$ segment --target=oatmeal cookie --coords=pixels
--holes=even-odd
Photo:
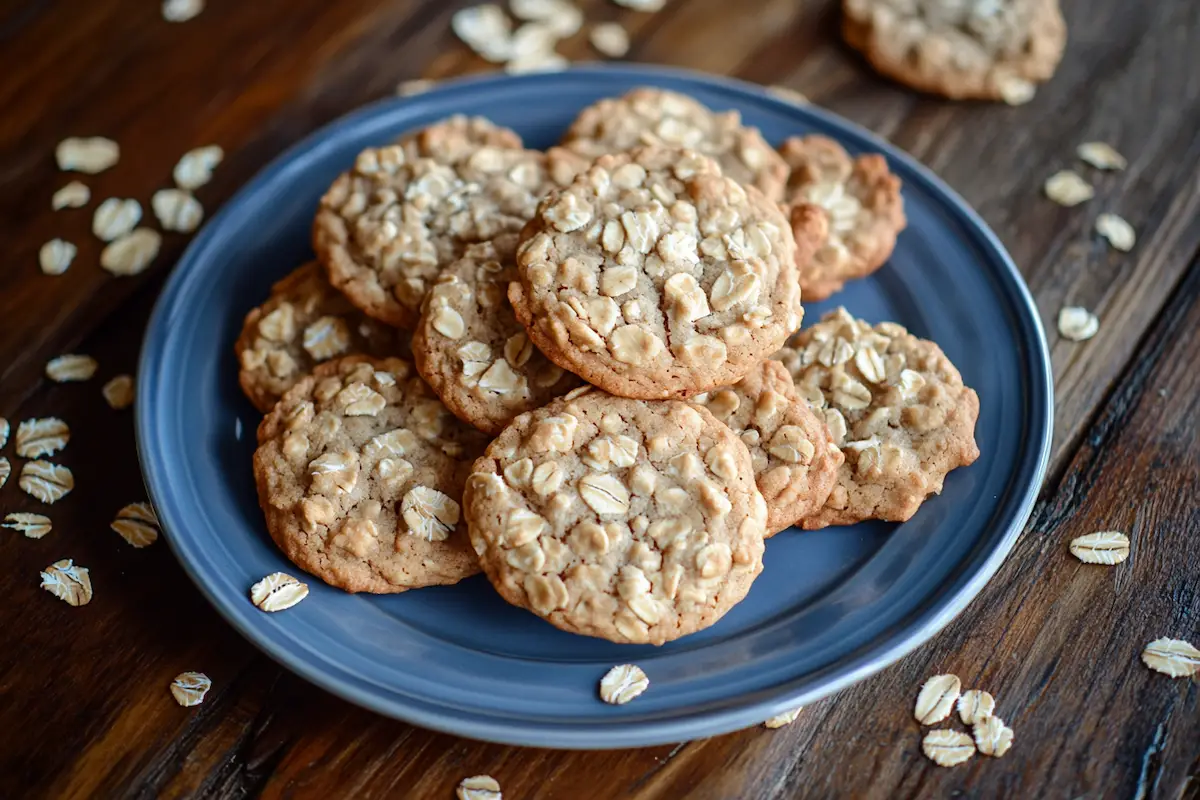
[[[843,0],[843,36],[849,44],[863,53],[877,71],[912,88],[956,99],[1002,100],[1016,105],[1032,98],[1037,84],[1051,79],[1065,48],[1066,26],[1057,0]]]
[[[779,207],[753,188],[745,188],[723,175],[715,161],[692,151],[647,146],[622,154],[603,156],[566,188],[549,193],[524,231],[517,255],[519,283],[510,285],[509,296],[519,321],[527,328],[536,346],[558,365],[615,395],[648,399],[679,398],[737,381],[777,349],[798,325],[802,314],[793,233]]]
[[[332,585],[353,592],[393,593],[423,586],[454,583],[479,571],[459,515],[462,484],[472,460],[482,452],[486,438],[450,414],[404,360],[350,356],[322,364],[288,391],[260,425],[253,469],[270,536],[295,564]]]
[[[518,231],[533,213],[538,201],[553,184],[552,176],[560,171],[548,154],[522,149],[516,134],[481,120],[455,118],[406,137],[392,145],[367,149],[358,155],[354,167],[336,179],[321,200],[313,229],[313,246],[332,284],[368,315],[394,326],[410,329],[416,326],[422,301],[442,269],[461,255],[468,243],[490,240],[501,233]],[[574,175],[569,164],[564,178]]]
[[[761,569],[766,506],[755,486],[749,453],[739,439],[702,407],[677,401],[645,402],[616,397],[584,387],[542,408],[517,417],[475,463],[464,494],[464,510],[473,546],[490,581],[509,603],[528,609],[563,630],[620,642],[661,644],[711,625],[743,597]]]
[[[754,186],[770,199],[779,201],[782,197],[788,169],[773,148],[766,142],[757,128],[742,125],[738,111],[714,112],[687,95],[655,88],[636,88],[623,97],[602,99],[582,111],[565,134],[563,141],[565,147],[592,159],[601,155],[622,152],[641,145],[655,145],[689,149],[708,155],[719,163],[725,175],[746,186]]]
[[[767,537],[785,529],[822,508],[834,487],[844,457],[825,425],[796,391],[791,374],[779,361],[767,360],[736,384],[691,398],[692,402],[704,405],[717,419],[730,427],[749,449],[757,485],[767,505]]]
[[[505,293],[510,282],[516,278],[515,257],[517,234],[505,234],[492,241],[467,246],[464,256],[445,269],[431,289],[422,316],[413,337],[413,354],[417,369],[450,410],[465,421],[492,435],[498,434],[516,415],[541,406],[581,384],[579,379],[548,360],[535,346],[516,317]]]
[[[879,154],[866,154],[853,159],[835,140],[819,135],[788,138],[779,150],[790,168],[786,199],[796,239],[817,236],[824,241],[809,258],[802,258],[799,263],[802,292],[806,301],[823,300],[842,288],[847,280],[865,277],[883,265],[892,253],[897,235],[906,225],[900,182],[889,170],[885,158]],[[821,233],[812,233],[814,224]]]
[[[973,435],[979,409],[978,394],[964,385],[960,374],[935,343],[918,338],[896,323],[885,322],[872,326],[839,308],[795,336],[790,346],[777,355],[792,374],[800,395],[822,414],[832,436],[846,457],[826,506],[800,523],[807,530],[873,519],[901,522],[910,518],[929,494],[940,494],[946,473],[958,467],[972,464],[980,454]]]
[[[239,381],[244,393],[261,412],[267,413],[283,394],[321,362],[347,354],[364,354],[380,357],[408,355],[408,334],[365,316],[329,284],[315,261],[300,267],[274,285],[267,300],[247,314],[235,348],[240,367]]]

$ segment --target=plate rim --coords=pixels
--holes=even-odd
[[[632,722],[624,726],[581,728],[535,720],[479,720],[471,710],[442,707],[429,711],[395,698],[387,698],[299,657],[276,642],[236,608],[233,600],[213,587],[170,531],[186,527],[160,499],[171,496],[161,486],[157,471],[169,468],[168,459],[159,459],[152,446],[155,415],[143,403],[135,404],[135,440],[144,484],[168,534],[164,538],[181,567],[209,603],[243,637],[278,664],[332,694],[374,712],[435,731],[503,744],[568,749],[609,749],[656,745],[722,734],[754,725],[769,717],[833,694],[886,668],[924,644],[964,610],[1002,565],[1031,516],[1047,471],[1053,436],[1054,402],[1051,362],[1039,310],[1020,272],[996,234],[958,193],[912,156],[863,127],[817,106],[799,106],[774,95],[765,87],[737,79],[684,69],[637,64],[575,66],[562,72],[517,76],[492,73],[448,80],[423,95],[382,98],[325,123],[283,151],[239,187],[190,242],[166,278],[146,327],[138,359],[137,396],[152,398],[155,346],[165,315],[221,221],[300,156],[318,153],[324,141],[384,110],[403,105],[410,107],[445,90],[476,90],[498,84],[548,82],[567,76],[619,76],[653,85],[664,80],[684,81],[774,104],[792,114],[809,114],[833,129],[852,133],[916,174],[966,224],[964,228],[992,254],[1000,281],[1009,290],[1018,335],[1029,350],[1024,363],[1035,379],[1028,388],[1029,428],[1038,439],[1016,465],[1012,486],[1019,488],[1007,526],[988,554],[956,592],[929,607],[918,608],[896,624],[900,631],[881,646],[866,645],[831,675],[804,691],[778,693],[774,698],[692,715],[685,710],[667,719]]]

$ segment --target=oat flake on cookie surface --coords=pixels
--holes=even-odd
[[[915,337],[897,323],[883,322],[873,326],[840,308],[824,316],[819,323],[799,332],[777,356],[794,376],[799,393],[822,413],[833,437],[846,456],[836,485],[822,510],[800,522],[807,530],[868,520],[905,521],[913,515],[928,495],[940,493],[947,472],[973,463],[980,454],[973,435],[980,404],[977,394],[963,383],[961,375],[935,343]]]
[[[465,245],[520,230],[551,183],[558,159],[553,155],[523,149],[517,133],[481,119],[458,116],[408,135],[391,145],[363,150],[350,170],[341,174],[323,196],[313,227],[314,248],[331,282],[365,313],[391,325],[411,329],[416,325],[423,299],[442,269],[461,255]]]
[[[778,348],[799,323],[802,314],[792,231],[778,206],[753,188],[746,189],[723,175],[714,161],[696,152],[653,146],[601,157],[566,188],[548,194],[525,229],[517,255],[520,281],[508,291],[517,316],[538,346],[553,362],[616,395],[649,399],[686,396],[736,382]]]
[[[483,569],[502,597],[565,630],[618,642],[661,644],[711,625],[743,597],[761,570],[766,507],[755,485],[749,454],[739,439],[704,408],[676,401],[645,402],[620,398],[586,387],[515,419],[475,463],[464,494],[464,509],[472,542]]]
[[[843,35],[848,44],[860,51],[877,71],[912,88],[956,99],[1002,100],[1016,105],[1031,99],[1038,83],[1049,80],[1057,67],[1066,42],[1066,27],[1057,0],[843,0]]]
[[[318,364],[333,358],[353,354],[381,357],[408,355],[408,334],[365,316],[327,282],[316,261],[300,267],[276,283],[266,301],[248,313],[235,347],[240,366],[239,381],[244,393],[261,412],[268,412],[283,394]]]
[[[481,453],[487,439],[448,412],[405,360],[349,356],[320,365],[285,394],[259,427],[254,472],[270,536],[294,563],[332,585],[350,591],[389,593],[430,585],[454,583],[478,571],[460,514],[461,488],[471,460]]]
[[[640,145],[654,145],[695,150],[717,161],[725,175],[745,186],[754,186],[772,200],[781,200],[788,170],[780,156],[763,138],[757,128],[744,126],[738,111],[714,112],[686,94],[642,86],[621,97],[602,99],[582,110],[564,136],[563,146],[591,159],[601,155],[623,152]]]

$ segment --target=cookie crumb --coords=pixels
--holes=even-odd
[[[974,754],[976,749],[972,737],[962,732],[946,729],[930,731],[924,738],[922,744],[922,750],[929,759],[940,766],[951,767],[969,760]]]
[[[1036,85],[1029,81],[1013,76],[1008,76],[997,81],[997,89],[1001,99],[1009,105],[1016,106],[1023,105],[1031,101],[1036,93]]]
[[[6,515],[2,526],[22,533],[26,538],[40,539],[52,531],[52,522],[49,517],[33,513],[15,512]],[[0,487],[4,482],[0,480]],[[6,459],[0,459],[6,463]]]
[[[67,382],[86,381],[93,377],[98,367],[97,361],[88,355],[65,354],[51,360],[46,364],[45,373],[48,378],[60,383]]]
[[[59,169],[65,171],[74,171],[90,174],[97,174],[106,170],[117,163],[120,153],[119,145],[113,140],[102,137],[69,137],[58,144],[55,154]]]
[[[777,729],[790,724],[795,720],[802,711],[803,707],[796,708],[768,718],[763,724],[767,729]]]
[[[595,50],[603,55],[613,58],[620,58],[626,55],[630,48],[630,40],[627,32],[622,26],[616,23],[602,23],[594,26],[589,33],[589,40]]]
[[[76,607],[88,604],[93,597],[93,590],[88,569],[74,564],[72,559],[63,559],[56,562],[41,572],[41,587],[70,605]]]
[[[954,674],[943,674],[930,677],[922,686],[915,704],[914,716],[921,725],[933,725],[946,719],[950,714],[960,694],[961,680]]]
[[[142,227],[134,230],[110,243],[101,253],[100,264],[107,271],[118,276],[133,276],[145,271],[157,256],[161,246],[161,234],[149,228]]]
[[[90,189],[80,181],[71,181],[53,194],[51,202],[52,210],[61,210],[67,208],[77,208],[86,205],[90,198]]]
[[[264,612],[277,612],[293,607],[309,595],[308,585],[283,572],[274,572],[251,586],[250,595],[253,604]]]
[[[194,190],[208,183],[211,179],[213,170],[220,164],[224,156],[224,150],[218,145],[208,145],[190,150],[182,156],[173,169],[173,179],[179,188],[185,190]]]
[[[1059,332],[1066,339],[1077,342],[1085,341],[1091,338],[1099,331],[1099,320],[1094,314],[1081,307],[1066,306],[1060,310],[1057,324]]]
[[[1165,637],[1148,643],[1141,656],[1144,663],[1150,668],[1173,678],[1194,676],[1200,671],[1200,651],[1187,641]]]
[[[127,543],[136,548],[143,548],[155,542],[159,536],[160,524],[155,512],[149,503],[142,502],[127,505],[119,510],[115,519],[110,524],[110,528],[121,536]]]
[[[39,265],[42,272],[48,275],[61,275],[68,269],[77,253],[77,249],[74,244],[61,239],[55,238],[45,243],[39,250]]]
[[[984,719],[976,722],[973,727],[974,740],[976,747],[981,754],[998,758],[1004,756],[1011,747],[1013,740],[1013,730],[1004,723],[999,717],[989,716]]]
[[[489,775],[479,775],[465,778],[460,782],[456,790],[456,797],[460,800],[502,800],[501,790],[498,782]]]
[[[628,664],[615,666],[603,677],[600,683],[600,694],[604,702],[611,704],[625,704],[645,692],[649,685],[649,679],[640,667]]]
[[[1044,186],[1044,191],[1047,197],[1057,204],[1067,207],[1073,207],[1094,197],[1094,188],[1075,172],[1068,170],[1063,170],[1056,173],[1046,180]]]
[[[1117,531],[1100,531],[1077,537],[1070,542],[1069,548],[1071,553],[1082,562],[1091,564],[1116,565],[1126,560],[1130,553],[1130,539],[1124,534]]]
[[[965,692],[958,698],[957,707],[960,718],[965,725],[971,726],[986,719],[992,715],[995,707],[994,697],[986,691],[973,689]]]
[[[109,406],[115,410],[122,410],[132,405],[135,398],[135,388],[132,376],[125,374],[121,374],[106,382],[101,390],[102,394]]]
[[[208,676],[200,672],[184,672],[175,677],[169,687],[172,695],[179,705],[185,707],[192,707],[202,703],[212,684]]]
[[[1101,213],[1095,223],[1095,231],[1106,239],[1114,249],[1123,252],[1129,252],[1136,243],[1136,234],[1132,226],[1124,219],[1118,215],[1110,213]]]
[[[1109,144],[1102,142],[1086,142],[1079,145],[1076,150],[1077,156],[1082,160],[1092,166],[1104,170],[1124,170],[1127,165],[1127,160]]]

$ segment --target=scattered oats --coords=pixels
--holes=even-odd
[[[789,87],[778,85],[767,86],[768,92],[778,98],[798,105],[807,105],[811,102],[805,95]]]
[[[981,754],[999,758],[1006,754],[1012,745],[1013,737],[1013,730],[1006,725],[1000,717],[991,716],[975,723],[973,727],[974,739],[977,749]]]
[[[995,707],[994,697],[986,691],[972,689],[962,694],[958,700],[957,705],[960,718],[964,724],[970,726],[991,716]]]
[[[1079,158],[1093,167],[1104,170],[1124,170],[1127,165],[1127,160],[1116,150],[1112,146],[1102,142],[1085,142],[1078,146],[1076,152]]]
[[[50,360],[45,367],[45,375],[56,382],[66,382],[85,381],[92,378],[98,366],[95,359],[87,355],[65,354]]]
[[[1200,651],[1187,641],[1163,637],[1148,644],[1142,654],[1142,660],[1149,668],[1174,678],[1191,676],[1200,672]]]
[[[662,9],[666,5],[666,0],[613,0],[615,4],[635,11],[652,12],[656,12]]]
[[[19,480],[19,487],[28,494],[46,504],[53,504],[67,495],[74,487],[74,480],[71,471],[63,466],[40,460],[27,461],[23,466]]]
[[[104,384],[101,391],[107,403],[115,410],[122,410],[132,405],[135,397],[135,390],[132,376],[124,373],[113,378]]]
[[[1094,195],[1094,189],[1075,172],[1068,170],[1063,170],[1056,173],[1046,180],[1044,187],[1044,191],[1047,197],[1057,204],[1068,207],[1074,206],[1091,199]]]
[[[1115,565],[1127,560],[1130,552],[1130,539],[1124,534],[1117,531],[1100,531],[1077,537],[1070,542],[1069,548],[1071,553],[1082,562],[1092,564]]]
[[[1010,105],[1017,106],[1025,104],[1032,100],[1036,92],[1036,86],[1031,82],[1014,76],[1010,76],[1000,80],[997,88],[1004,102]]]
[[[165,0],[162,4],[162,14],[164,19],[169,22],[184,22],[190,20],[200,14],[204,9],[204,0]]]
[[[105,247],[100,256],[101,267],[113,274],[120,276],[130,276],[139,274],[147,268],[158,254],[161,244],[161,234],[149,228],[137,228],[127,235],[116,240]]]
[[[211,179],[213,170],[223,161],[224,151],[219,145],[208,145],[191,150],[183,155],[173,169],[173,179],[178,187],[185,190],[194,190],[208,183]]]
[[[1099,320],[1094,314],[1081,307],[1066,306],[1061,309],[1058,318],[1058,330],[1063,337],[1076,342],[1088,340],[1098,332],[1099,326]]]
[[[438,82],[432,79],[412,79],[399,83],[396,90],[396,94],[403,96],[412,96],[424,93],[432,89]]]
[[[90,198],[90,189],[80,181],[71,181],[53,194],[52,199],[52,210],[59,210],[70,208],[78,208],[86,205]]]
[[[521,55],[505,64],[505,71],[511,74],[524,74],[562,71],[568,67],[570,62],[565,57],[553,52],[533,51]]]
[[[1136,243],[1136,235],[1132,226],[1124,219],[1118,215],[1109,213],[1101,213],[1095,223],[1095,229],[1097,233],[1106,238],[1113,248],[1122,252],[1129,252]]]
[[[180,706],[189,707],[201,704],[211,687],[211,681],[205,674],[198,672],[185,672],[176,676],[170,685],[170,692]]]
[[[103,241],[110,242],[123,236],[133,230],[142,217],[142,209],[139,203],[133,199],[108,198],[99,205],[93,215],[92,230],[95,235]]]
[[[594,26],[589,33],[589,41],[596,50],[602,54],[611,58],[620,58],[627,54],[630,48],[630,42],[629,35],[623,27],[616,23],[602,23]]]
[[[7,443],[10,432],[10,424],[6,418],[0,417],[0,448],[3,448]]]
[[[294,606],[308,596],[309,590],[308,586],[289,575],[282,572],[275,572],[251,586],[250,595],[253,604],[265,612],[275,612],[285,610]]]
[[[480,775],[462,779],[456,790],[456,797],[460,800],[501,800],[502,796],[499,784],[495,779],[488,775]]]
[[[66,422],[54,416],[44,418],[32,418],[21,422],[17,430],[15,441],[17,455],[25,458],[34,459],[44,455],[52,455],[66,447],[70,437],[69,427]]]
[[[56,149],[56,159],[60,170],[96,174],[102,172],[117,163],[119,156],[119,146],[115,141],[102,137],[70,137],[60,142]]]
[[[39,263],[41,271],[48,275],[61,275],[68,269],[77,253],[77,249],[75,245],[64,240],[56,238],[45,243],[39,250]]]
[[[500,6],[495,4],[486,4],[462,9],[454,14],[451,21],[451,27],[455,34],[476,53],[487,60],[497,64],[506,61],[514,54],[511,44],[511,22]]]
[[[11,464],[7,458],[7,457],[0,456],[0,488],[2,488],[6,483],[11,474],[12,470]]]
[[[510,0],[510,12],[519,20],[545,22],[559,38],[567,38],[578,32],[583,23],[583,12],[567,0]]]
[[[74,565],[72,559],[64,559],[54,563],[41,572],[41,587],[73,607],[85,605],[92,599],[93,591],[88,568]]]
[[[975,746],[972,737],[962,732],[947,729],[930,731],[924,738],[922,744],[922,749],[925,755],[936,764],[946,767],[951,767],[969,760],[975,752]]]
[[[2,526],[23,533],[27,538],[39,539],[51,532],[52,524],[50,518],[39,514],[18,512],[6,515]]]
[[[158,190],[152,197],[151,204],[155,214],[164,230],[188,233],[194,232],[202,220],[204,213],[201,204],[188,192],[177,189]]]
[[[624,704],[645,692],[649,685],[649,681],[643,670],[635,665],[619,665],[613,667],[602,679],[600,683],[600,694],[604,702],[611,704]]]
[[[916,720],[923,725],[932,725],[942,721],[948,717],[952,710],[961,690],[961,681],[957,676],[950,674],[934,675],[925,681],[919,693],[916,702],[914,713]]]
[[[771,729],[777,729],[790,724],[796,719],[803,709],[803,707],[798,707],[794,709],[774,716],[768,719],[763,723],[766,728]]]
[[[159,536],[160,524],[155,512],[149,503],[142,502],[126,505],[117,512],[117,516],[110,524],[110,528],[121,536],[127,543],[136,548],[143,548],[155,542]]]

